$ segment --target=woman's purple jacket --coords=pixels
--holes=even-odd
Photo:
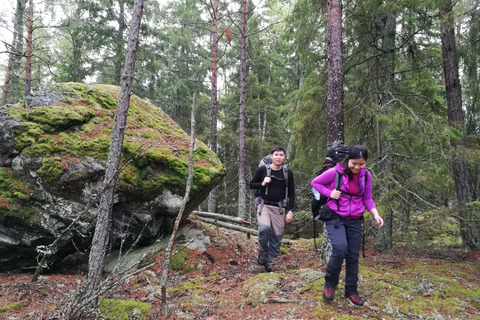
[[[358,175],[361,195],[365,190],[363,197],[356,197],[348,195],[342,193],[339,200],[339,208],[338,210],[337,201],[330,198],[326,205],[340,216],[347,219],[355,219],[359,218],[363,215],[365,208],[369,211],[374,208],[376,208],[372,198],[372,179],[371,175],[366,168],[363,168]],[[341,190],[349,192],[348,183],[348,177],[341,166],[338,163],[335,168],[332,168],[326,171],[312,180],[311,186],[319,192],[329,198],[332,192],[335,188],[336,171],[338,170],[342,175],[342,179]],[[365,176],[367,172],[368,177],[366,185],[365,184]]]

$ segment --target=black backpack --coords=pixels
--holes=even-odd
[[[321,169],[316,172],[316,177],[329,169],[330,169],[336,166],[337,163],[340,162],[346,158],[351,147],[341,144],[335,144],[327,149],[327,155],[323,165]],[[327,202],[328,198],[312,188],[313,195],[311,204],[311,208],[313,216],[314,221],[318,219],[319,213],[320,208]],[[341,184],[341,174],[337,173],[335,183],[335,188],[339,191]]]

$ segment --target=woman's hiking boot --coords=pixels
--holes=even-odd
[[[364,304],[364,302],[359,295],[355,294],[350,294],[352,295],[347,294],[346,297],[355,305],[359,306],[363,306]]]
[[[328,301],[329,302],[333,301],[335,293],[335,287],[324,287],[323,296],[324,300]]]

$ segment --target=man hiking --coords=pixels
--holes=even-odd
[[[258,232],[258,253],[257,262],[265,267],[266,272],[273,272],[275,264],[280,254],[280,247],[285,228],[285,224],[292,222],[295,200],[294,179],[292,171],[283,165],[285,158],[285,150],[280,147],[275,147],[271,152],[272,163],[258,168],[250,183],[250,189],[257,189],[257,197],[255,200],[257,214]]]

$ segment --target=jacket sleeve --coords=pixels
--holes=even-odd
[[[324,172],[312,180],[311,185],[313,188],[319,192],[329,198],[333,190],[328,187],[329,186],[334,182],[336,175],[336,168],[334,167]]]
[[[265,166],[261,166],[256,170],[255,174],[250,182],[250,188],[253,189],[258,189],[262,188],[262,183],[266,175],[266,168]]]
[[[372,177],[370,173],[370,172],[367,171],[368,178],[366,177],[367,178],[367,182],[365,186],[365,192],[363,198],[363,202],[366,209],[370,212],[371,209],[376,208],[376,206],[373,200],[372,195]]]

